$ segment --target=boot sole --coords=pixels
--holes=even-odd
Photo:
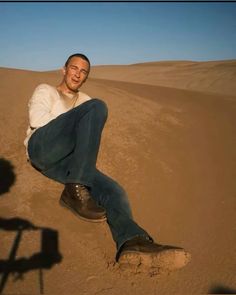
[[[118,262],[121,268],[126,269],[133,269],[137,272],[147,271],[147,269],[156,271],[156,273],[168,273],[175,270],[179,269],[183,267],[189,263],[191,259],[191,255],[183,249],[166,249],[156,253],[155,252],[151,253],[134,251],[128,251],[121,255]]]
[[[106,216],[102,217],[104,218],[94,219],[90,219],[82,216],[75,210],[62,199],[60,199],[59,202],[61,206],[68,209],[75,215],[81,219],[81,220],[94,223],[98,223],[103,222],[107,220]]]

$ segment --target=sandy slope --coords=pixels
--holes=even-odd
[[[168,61],[136,64],[125,66],[98,66],[94,67],[91,73],[91,77],[113,80],[126,81],[153,85],[157,85],[171,87],[201,91],[205,91],[230,95],[235,95],[236,91],[236,60],[230,60],[226,61],[215,61],[203,62],[181,61]]]
[[[0,69],[0,107],[1,111],[0,130],[0,156],[14,166],[15,181],[8,192],[0,195],[0,272],[4,260],[8,259],[18,228],[25,226],[15,258],[28,258],[40,250],[41,234],[43,230],[27,230],[26,220],[39,227],[50,228],[57,232],[61,262],[43,270],[43,277],[40,282],[38,262],[31,263],[25,262],[24,275],[23,279],[14,281],[13,274],[9,276],[4,289],[6,294],[39,294],[40,284],[45,294],[100,294],[104,295],[133,294],[159,294],[182,293],[188,294],[207,293],[221,293],[224,288],[228,288],[228,292],[236,289],[236,261],[235,244],[236,240],[235,201],[235,167],[236,155],[235,146],[236,106],[235,95],[221,95],[217,86],[214,94],[190,90],[184,90],[181,83],[174,88],[139,84],[148,82],[143,80],[138,84],[130,78],[129,82],[111,81],[91,78],[83,88],[90,96],[103,98],[109,106],[109,119],[104,131],[98,163],[99,168],[119,181],[127,189],[135,218],[158,242],[178,245],[187,248],[192,254],[192,261],[187,267],[168,276],[154,276],[150,274],[132,274],[128,272],[121,272],[114,262],[115,249],[107,224],[92,224],[81,221],[57,204],[63,186],[42,176],[26,163],[23,141],[27,124],[27,102],[35,86],[42,82],[57,84],[61,78],[57,72],[43,73],[5,69]],[[1,180],[7,175],[7,165],[3,166],[0,160]],[[228,79],[222,89],[232,89],[236,86]],[[143,69],[143,77],[147,72],[147,67],[139,65],[139,70]],[[230,76],[231,71],[226,62],[224,70]],[[161,65],[152,64],[153,72]],[[21,219],[14,223],[12,219],[17,216]],[[102,68],[100,73],[96,77],[104,75]],[[208,91],[212,86],[206,85]],[[193,74],[190,69],[189,78]],[[111,72],[117,70],[111,67]],[[199,88],[203,89],[199,81]]]

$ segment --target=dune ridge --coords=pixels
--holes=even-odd
[[[227,95],[236,95],[236,60],[231,60],[227,61],[214,61],[204,62],[182,61],[165,61],[135,64],[124,66],[96,66],[92,68],[91,77],[104,79],[138,83],[171,87],[182,89],[196,90],[197,91],[217,93]]]

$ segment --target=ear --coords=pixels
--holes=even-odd
[[[66,67],[64,66],[61,70],[64,76],[66,73]]]

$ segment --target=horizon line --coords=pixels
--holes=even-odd
[[[121,66],[131,66],[149,64],[170,62],[182,63],[180,62],[199,63],[218,62],[229,62],[236,61],[236,57],[235,59],[225,59],[205,60],[201,61],[197,60],[186,60],[182,59],[170,60],[156,60],[152,61],[140,62],[128,64],[104,64],[92,65],[91,68],[98,67],[107,67],[114,66],[112,67]],[[0,69],[18,70],[22,71],[39,72],[41,73],[46,72],[52,72],[59,71],[63,68],[62,67],[60,68],[45,70],[35,70],[33,69],[20,67],[20,68],[11,67],[1,66],[0,64]]]

